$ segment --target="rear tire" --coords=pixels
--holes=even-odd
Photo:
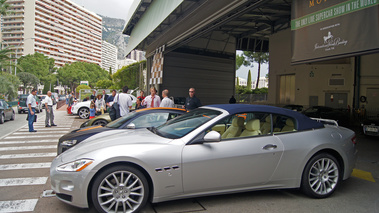
[[[13,121],[15,118],[15,112],[13,110],[13,112],[10,119],[11,120]]]
[[[148,200],[149,188],[147,180],[143,173],[134,167],[123,165],[109,167],[95,177],[94,183],[91,189],[91,195],[93,203],[98,212],[138,212],[145,206]]]
[[[335,190],[338,186],[341,179],[341,174],[342,174],[339,163],[334,156],[327,153],[322,153],[312,157],[307,164],[303,172],[301,186],[302,191],[307,195],[311,197],[318,198],[325,198],[331,195]]]
[[[3,114],[1,114],[0,119],[0,124],[3,124],[5,120],[5,118]]]

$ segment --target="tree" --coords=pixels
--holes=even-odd
[[[243,55],[236,55],[236,70],[237,70],[242,66],[245,59]]]
[[[4,16],[8,14],[8,10],[10,5],[6,2],[8,0],[0,0],[0,14]]]
[[[23,56],[18,59],[18,65],[23,69],[16,73],[20,73],[23,71],[35,75],[45,87],[44,91],[49,89],[50,84],[55,85],[57,81],[56,80],[56,75],[53,74],[56,72],[55,64],[55,60],[51,58],[49,58],[43,54],[36,52],[36,53]]]
[[[135,88],[139,86],[140,65],[145,66],[145,61],[141,61],[129,65],[124,67],[119,70],[112,76],[114,80],[115,86],[117,89],[121,89],[122,87],[126,85],[130,88]]]
[[[258,63],[258,72],[257,77],[256,88],[258,88],[259,80],[260,76],[261,64],[267,63],[269,60],[269,54],[265,52],[259,52],[243,51],[244,57],[245,55],[243,65],[248,66],[250,66],[253,62]]]
[[[247,90],[249,90],[249,92],[252,88],[252,81],[251,77],[251,73],[250,69],[248,73],[247,84]]]
[[[8,96],[8,100],[12,100],[17,97],[18,93],[17,94],[18,88],[18,87],[21,83],[17,76],[12,75],[8,73],[0,72],[0,94],[3,94],[5,97]]]
[[[34,75],[30,73],[24,72],[22,72],[18,74],[18,77],[23,85],[23,92],[25,95],[25,91],[28,86],[30,86],[34,88],[37,88],[37,86],[40,82],[40,80]]]
[[[99,80],[96,84],[96,88],[101,89],[108,89],[114,85],[113,81],[112,81],[108,79],[104,80]]]
[[[108,72],[101,68],[99,65],[90,63],[80,62],[75,62],[71,64],[67,64],[59,69],[58,72],[58,77],[62,84],[70,86],[72,91],[74,90],[76,86],[80,84],[80,81],[89,81],[89,86],[94,87],[99,80],[104,80],[108,79]]]

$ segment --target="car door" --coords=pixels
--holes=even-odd
[[[204,191],[215,191],[249,187],[262,185],[268,182],[275,171],[283,153],[283,146],[280,140],[271,134],[246,137],[238,137],[221,140],[220,142],[211,142],[207,143],[186,145],[183,149],[182,157],[183,183],[184,193],[194,193]]]

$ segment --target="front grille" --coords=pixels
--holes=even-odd
[[[59,193],[57,193],[56,196],[61,199],[64,200],[71,202],[72,202],[72,196],[70,195]]]

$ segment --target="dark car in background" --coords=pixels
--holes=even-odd
[[[375,117],[368,118],[362,121],[361,124],[363,132],[364,135],[371,136],[379,136],[379,116]]]
[[[313,106],[302,112],[302,113],[309,117],[314,118],[332,119],[338,122],[338,125],[345,126],[349,126],[349,111],[346,109],[341,108],[339,109],[323,106]]]
[[[2,124],[6,121],[4,120],[14,120],[15,118],[15,113],[11,105],[7,105],[9,104],[5,101],[6,100],[0,99],[0,124]]]
[[[168,121],[187,112],[183,109],[177,108],[166,108],[161,107],[157,108],[148,108],[137,110],[131,112],[127,115],[107,124],[106,126],[92,126],[75,130],[70,133],[68,133],[60,138],[58,144],[58,155],[70,148],[76,145],[82,141],[96,134],[106,131],[116,131],[115,134],[121,130],[130,129],[135,129],[151,127],[155,127],[159,126]]]
[[[288,109],[295,111],[300,112],[304,111],[303,110],[303,106],[301,105],[286,105],[282,107]]]
[[[19,95],[18,107],[17,105],[18,114],[25,113],[27,113],[29,109],[28,108],[27,103],[26,105],[27,98],[29,95],[30,94]],[[42,103],[41,99],[37,96],[36,97],[36,103],[37,105],[36,109],[36,113],[38,113],[42,111]]]

